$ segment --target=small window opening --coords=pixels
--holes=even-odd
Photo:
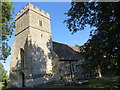
[[[43,21],[39,20],[39,26],[43,27],[42,26],[42,22]]]
[[[21,21],[20,24],[20,29],[24,28],[23,27],[23,21]]]
[[[41,39],[43,37],[42,33],[41,35]]]

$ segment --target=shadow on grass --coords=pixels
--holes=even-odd
[[[120,76],[110,76],[112,77],[107,77],[99,78],[94,80],[90,80],[88,81],[89,83],[85,85],[77,86],[58,86],[58,88],[108,88],[112,86],[113,86],[114,83],[118,83],[118,81],[120,77]]]

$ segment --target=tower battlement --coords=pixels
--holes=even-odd
[[[39,7],[32,5],[34,4],[28,3],[23,9],[16,14],[16,19],[20,17],[20,15],[21,17],[23,13],[24,14],[27,10],[31,10],[49,19],[50,19],[50,14],[49,13],[44,11],[43,9],[42,11]]]

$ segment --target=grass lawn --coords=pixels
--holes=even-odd
[[[4,87],[3,82],[0,82],[0,88]]]
[[[77,86],[58,86],[58,88],[105,88],[110,87],[115,83],[117,83],[120,77],[120,76],[110,76],[112,77],[108,77],[100,78],[101,79],[90,80],[88,81],[89,83],[85,85]]]

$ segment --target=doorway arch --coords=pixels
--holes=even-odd
[[[25,87],[25,75],[23,71],[20,72],[21,82],[21,87]]]

